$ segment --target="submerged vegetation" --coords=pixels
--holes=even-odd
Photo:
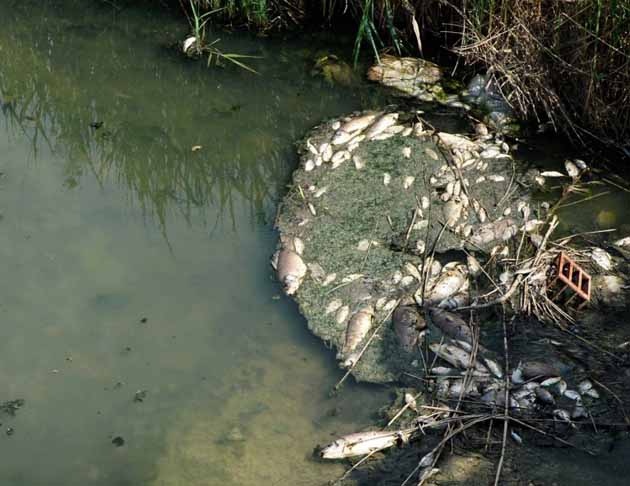
[[[474,70],[486,70],[491,73],[515,110],[523,116],[541,123],[549,122],[554,128],[583,143],[593,139],[619,148],[630,156],[627,140],[630,132],[630,2],[626,0],[586,0],[578,2],[543,2],[539,0],[429,0],[360,0],[307,2],[303,0],[194,0],[200,8],[208,10],[221,9],[218,16],[232,24],[245,25],[263,31],[302,27],[311,22],[335,26],[351,23],[356,30],[355,59],[363,46],[368,46],[376,55],[383,49],[392,49],[397,52],[425,56],[431,53],[445,57],[456,67],[470,66]],[[466,77],[469,69],[459,74]]]

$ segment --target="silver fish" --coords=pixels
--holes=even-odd
[[[369,114],[365,115],[359,116],[348,121],[341,126],[339,130],[349,133],[355,132],[366,129],[375,119],[378,114]]]
[[[431,308],[429,314],[431,319],[431,323],[437,327],[446,335],[454,339],[463,341],[467,343],[472,343],[473,334],[470,328],[466,322],[462,318],[455,314],[441,309]]]
[[[491,372],[492,374],[498,378],[503,378],[503,371],[501,367],[498,363],[494,361],[489,358],[483,358],[484,362],[486,366]]]
[[[457,373],[457,369],[440,366],[437,366],[439,367],[434,367],[430,369],[431,374],[437,375],[440,376],[446,376],[451,375]]]
[[[389,127],[395,124],[399,116],[398,113],[390,113],[382,116],[375,121],[373,125],[369,128],[365,134],[368,139],[370,139],[382,133]]]
[[[560,377],[551,377],[553,378],[549,378],[541,382],[541,386],[546,387],[555,385],[561,381],[563,379]]]
[[[609,271],[613,269],[613,264],[611,255],[604,250],[596,247],[591,249],[590,255],[592,260],[599,266],[604,270]]]
[[[568,412],[565,410],[561,409],[557,409],[552,412],[554,413],[553,414],[554,418],[567,423],[571,425],[573,427],[575,427]]]
[[[408,441],[413,429],[410,430],[392,431],[378,431],[364,432],[347,435],[336,440],[330,444],[320,449],[319,454],[322,459],[340,459],[370,454],[376,451],[383,450]]]
[[[342,150],[337,152],[332,156],[331,161],[331,165],[333,169],[337,168],[340,165],[351,158],[351,153],[345,150]]]
[[[337,312],[335,318],[337,323],[339,324],[343,324],[346,320],[349,314],[349,306],[345,305],[345,306],[340,307]]]
[[[462,214],[463,206],[461,202],[451,199],[444,205],[443,210],[444,217],[447,225],[451,227],[455,226],[460,218]]]
[[[584,380],[578,384],[578,389],[581,394],[585,393],[589,390],[593,388],[593,384],[588,380]]]
[[[372,320],[374,313],[374,306],[368,305],[355,313],[351,318],[346,329],[346,335],[345,342],[343,347],[342,354],[347,355],[351,353],[367,335],[372,325]]]
[[[472,360],[471,359],[471,354],[458,347],[446,343],[440,344],[438,343],[433,343],[428,346],[432,352],[448,363],[461,369],[467,369]],[[484,367],[478,363],[472,362],[473,366],[481,371],[485,371]]]
[[[585,393],[585,395],[589,396],[592,398],[598,399],[600,396],[598,391],[594,388],[589,388]]]
[[[567,384],[564,380],[560,380],[557,384],[557,388],[558,392],[560,395],[564,395],[564,394],[567,389]]]
[[[296,252],[286,249],[284,249],[279,252],[277,266],[278,280],[282,283],[284,290],[287,295],[293,295],[298,289],[307,272],[307,267],[300,256]]]
[[[573,162],[569,160],[565,160],[564,164],[566,172],[571,178],[575,179],[579,176],[580,172],[578,168]]]
[[[581,399],[581,395],[576,391],[574,390],[569,389],[565,390],[563,395],[571,400],[576,400],[576,401]]]
[[[441,274],[427,293],[427,303],[432,304],[438,303],[458,293],[464,285],[466,281],[464,276],[458,269]]]
[[[554,403],[555,405],[555,400],[552,394],[546,389],[542,387],[537,387],[534,391],[536,395],[536,396],[541,402],[553,405]]]
[[[338,130],[335,134],[331,142],[333,146],[334,145],[339,145],[344,144],[350,140],[353,136],[353,135],[347,132],[342,130]]]

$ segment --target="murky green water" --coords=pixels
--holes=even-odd
[[[312,448],[334,435],[364,427],[385,396],[376,389],[349,385],[339,398],[326,396],[340,375],[329,356],[309,334],[294,306],[282,297],[267,264],[278,237],[272,228],[276,202],[296,162],[292,144],[315,122],[369,104],[373,94],[366,87],[332,88],[309,74],[316,50],[328,48],[321,40],[263,41],[243,35],[222,36],[223,49],[262,56],[251,63],[261,74],[257,77],[236,68],[209,70],[200,62],[189,62],[165,45],[183,39],[187,26],[154,6],[118,9],[99,1],[1,2],[0,45],[0,259],[4,265],[0,288],[0,401],[22,398],[26,404],[13,416],[0,414],[0,482],[3,486],[319,484],[342,473],[342,467],[312,461]]]
[[[14,417],[0,411],[0,486],[319,485],[342,474],[340,464],[320,464],[312,459],[312,447],[337,435],[362,429],[386,400],[385,390],[348,384],[337,398],[327,394],[340,375],[331,356],[308,332],[293,303],[281,296],[267,263],[278,238],[272,228],[277,202],[296,162],[293,143],[324,118],[383,103],[369,86],[333,87],[309,74],[318,51],[350,55],[340,47],[352,43],[305,36],[284,41],[221,33],[222,49],[261,57],[251,62],[259,77],[238,69],[207,69],[202,62],[187,61],[171,47],[188,33],[180,18],[149,4],[127,8],[90,0],[5,1],[0,6],[0,254],[4,272],[0,284],[0,400],[25,399]],[[602,457],[588,459],[572,450],[529,448],[516,477],[533,479],[534,484],[627,484],[627,438]],[[564,209],[565,232],[618,226],[623,237],[630,233],[627,193],[595,185],[590,195],[607,190],[609,195]],[[547,145],[523,148],[522,158],[556,167],[564,156]],[[477,473],[463,470],[457,482],[466,484]]]

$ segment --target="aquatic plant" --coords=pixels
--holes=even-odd
[[[190,0],[201,6],[221,10],[218,14],[223,20],[242,23],[263,31],[303,26],[308,22],[330,25],[353,22],[356,28],[355,61],[366,44],[378,59],[380,49],[392,48],[398,53],[423,54],[423,44],[434,52],[449,57],[449,62],[460,69],[461,75],[468,76],[466,65],[491,72],[518,113],[541,122],[549,122],[557,130],[566,132],[575,140],[585,143],[594,138],[608,145],[617,145],[630,157],[630,148],[627,141],[630,130],[630,4],[627,0],[586,0],[579,2],[546,2],[535,0],[361,0],[306,2],[302,0]]]
[[[258,74],[255,70],[243,62],[242,59],[252,59],[257,57],[255,56],[224,52],[218,48],[219,38],[209,42],[205,39],[207,39],[208,26],[211,16],[226,9],[226,7],[219,7],[208,11],[202,12],[199,6],[195,0],[189,0],[190,12],[188,18],[192,31],[192,35],[184,42],[184,52],[200,56],[206,53],[208,66],[214,65],[219,66],[223,61],[227,61],[237,66],[253,73]]]

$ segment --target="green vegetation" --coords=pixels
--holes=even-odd
[[[517,112],[537,121],[550,121],[556,128],[585,143],[594,138],[623,148],[630,134],[630,0],[583,0],[575,2],[544,2],[540,0],[360,0],[307,2],[302,0],[191,0],[205,10],[221,9],[217,16],[230,23],[249,26],[262,31],[301,27],[310,22],[334,27],[351,22],[356,30],[355,61],[363,46],[369,46],[377,59],[380,49],[389,48],[400,54],[418,55],[427,50],[440,53],[455,52],[459,57],[449,57],[466,77],[468,70],[461,71],[462,66],[472,66],[475,71],[490,70]]]
[[[213,10],[202,12],[194,0],[189,0],[190,12],[188,19],[192,29],[192,35],[190,44],[187,44],[188,40],[184,43],[184,49],[187,54],[200,56],[206,53],[208,66],[215,65],[220,65],[222,61],[227,61],[253,73],[257,74],[257,72],[249,66],[241,61],[243,59],[256,57],[234,53],[227,53],[220,50],[217,46],[221,39],[215,39],[211,41],[207,41],[207,27],[212,15],[226,9],[226,7],[218,8]]]

